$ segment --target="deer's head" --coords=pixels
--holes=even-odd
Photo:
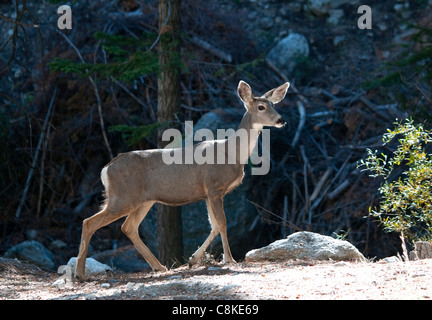
[[[271,90],[270,90],[260,97],[254,96],[250,86],[245,82],[241,80],[238,86],[238,94],[250,116],[254,129],[261,129],[265,126],[272,126],[280,128],[284,126],[286,123],[282,117],[275,109],[274,105],[283,100],[289,87],[290,83],[287,82],[280,86]]]

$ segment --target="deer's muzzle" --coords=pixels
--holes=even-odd
[[[276,126],[279,127],[281,127],[285,125],[286,123],[286,122],[281,116],[276,122]]]

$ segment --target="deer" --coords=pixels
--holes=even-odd
[[[81,239],[74,276],[81,280],[85,280],[85,266],[89,243],[93,234],[99,229],[125,216],[126,218],[120,229],[131,241],[138,251],[154,271],[166,272],[167,268],[160,263],[140,238],[138,230],[139,226],[155,202],[173,206],[177,206],[205,200],[211,229],[210,233],[204,242],[189,259],[189,266],[195,265],[201,258],[212,241],[220,234],[223,248],[223,263],[236,263],[231,253],[227,233],[227,224],[222,199],[242,182],[244,175],[244,166],[253,149],[264,126],[281,128],[287,123],[273,106],[283,100],[289,87],[289,81],[261,96],[255,96],[247,83],[241,80],[237,88],[237,93],[246,110],[235,134],[225,139],[204,141],[191,147],[221,148],[227,153],[232,150],[222,148],[228,146],[231,140],[237,138],[237,132],[246,131],[248,136],[248,145],[235,144],[236,163],[228,162],[207,164],[166,164],[163,160],[164,153],[174,151],[170,149],[158,149],[138,150],[120,154],[108,163],[101,171],[101,180],[105,190],[105,200],[99,212],[83,221]]]

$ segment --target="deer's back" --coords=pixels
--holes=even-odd
[[[162,149],[151,150],[134,151],[118,155],[104,168],[106,176],[103,180],[106,188],[108,199],[113,196],[120,197],[136,206],[145,201],[154,201],[172,205],[181,205],[206,199],[210,193],[224,195],[240,183],[243,177],[243,169],[242,165],[194,164],[165,164],[161,153],[170,151]]]

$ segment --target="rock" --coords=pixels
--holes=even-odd
[[[126,285],[126,290],[131,291],[129,290],[134,290],[136,283],[132,282],[128,282]]]
[[[274,19],[269,17],[265,17],[261,19],[260,24],[263,29],[268,30],[272,28],[274,24]]]
[[[287,6],[286,10],[283,6],[280,10],[280,13],[284,15],[287,15],[289,11],[297,13],[301,12],[302,8],[302,4],[298,2],[291,2],[286,4]],[[282,9],[284,8],[285,10]]]
[[[49,246],[49,248],[51,251],[55,251],[63,249],[67,247],[67,244],[60,240],[53,240]]]
[[[248,15],[248,19],[251,20],[253,20],[257,18],[258,16],[258,12],[254,11],[251,11]]]
[[[307,259],[328,260],[330,259],[339,261],[346,260],[352,260],[365,261],[364,257],[353,245],[346,241],[335,239],[331,237],[305,231],[295,233],[284,239],[276,241],[265,247],[249,251],[246,255],[246,262],[259,261],[282,261],[290,259]]]
[[[108,283],[103,283],[100,285],[100,289],[109,289],[111,285]]]
[[[223,269],[220,267],[215,267],[211,266],[213,267],[208,267],[207,270],[210,271],[219,271]]]
[[[393,7],[394,11],[400,14],[405,18],[408,18],[409,16],[409,12],[407,15],[407,13],[410,8],[410,6],[409,2],[404,2],[406,3],[396,3]]]
[[[25,241],[11,248],[5,252],[4,256],[8,258],[15,258],[26,261],[41,267],[49,269],[54,269],[54,254],[50,251],[39,242],[34,240]]]
[[[108,271],[111,271],[111,268],[109,266],[99,262],[92,258],[87,258],[86,260],[85,273],[87,275],[93,274],[104,273]],[[73,273],[74,273],[76,265],[77,257],[73,257],[68,261],[67,265],[71,268]]]
[[[112,250],[108,250],[94,255],[91,257],[100,262],[111,266],[124,272],[139,272],[145,270],[150,270],[151,268],[141,255],[135,248],[132,244],[127,246],[122,247]]]
[[[308,0],[306,4],[306,10],[319,17],[325,16],[328,12],[330,8],[332,8],[331,0]]]
[[[410,260],[428,259],[432,259],[432,242],[422,241],[418,241],[414,243],[414,250],[410,252],[409,256]]]
[[[333,10],[329,10],[329,17],[326,19],[327,23],[331,24],[332,25],[336,25],[340,24],[340,22],[344,15],[344,11],[340,9],[331,9]]]
[[[194,125],[194,133],[200,129],[208,129],[213,132],[215,138],[217,138],[217,129],[232,129],[236,130],[245,112],[245,109],[241,107],[237,108],[221,108],[215,109],[203,115]]]
[[[271,49],[267,56],[270,62],[273,64],[283,72],[289,74],[293,71],[299,60],[300,60],[309,56],[309,47],[307,39],[303,35],[296,33],[291,33],[286,37],[279,41],[276,46]]]
[[[55,281],[55,282],[51,284],[52,287],[63,288],[66,286],[66,279],[64,278],[60,278]]]
[[[26,236],[28,240],[35,240],[37,238],[38,232],[39,231],[32,229],[30,229],[26,231]]]
[[[336,47],[340,44],[346,40],[346,36],[344,35],[336,35],[333,39],[333,45]]]
[[[306,11],[307,11],[318,17],[323,17],[329,14],[329,11],[334,8],[336,8],[346,3],[354,5],[354,4],[358,4],[358,1],[348,0],[308,0],[305,6]]]
[[[382,264],[391,263],[401,262],[401,259],[396,256],[390,256],[392,257],[388,257],[384,258],[377,262],[378,263]]]

